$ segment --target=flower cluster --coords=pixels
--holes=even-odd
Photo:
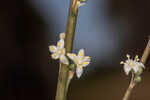
[[[138,56],[134,56],[136,57],[133,59],[130,58],[130,55],[126,54],[128,55],[126,55],[128,59],[124,62],[122,61],[119,63],[124,65],[123,68],[124,66],[124,70],[127,76],[129,73],[130,72],[132,71],[135,75],[136,74],[140,71],[142,71],[140,70],[146,67],[140,62],[139,63],[140,58],[139,60]]]
[[[53,59],[59,59],[61,63],[62,62],[63,64],[67,64],[68,66],[69,62],[66,56],[65,55],[66,52],[64,46],[64,42],[65,34],[63,33],[60,34],[60,39],[57,43],[57,46],[53,45],[49,46],[49,51],[53,54],[51,55]]]
[[[86,67],[90,62],[90,58],[89,56],[85,56],[84,49],[80,49],[78,54],[77,55],[73,53],[68,53],[66,54],[66,52],[64,46],[65,33],[60,33],[60,39],[57,43],[57,46],[52,45],[50,46],[49,47],[49,51],[53,54],[51,55],[53,59],[59,59],[61,63],[69,65],[69,61],[68,59],[69,58],[73,61],[76,66],[76,74],[78,78],[80,78],[83,72],[83,67]],[[67,55],[69,57],[67,58],[66,55]]]

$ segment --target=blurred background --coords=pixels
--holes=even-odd
[[[60,32],[65,32],[68,14],[69,0],[7,0],[3,0],[0,4],[0,78],[0,100],[54,100],[55,98],[56,89],[59,66],[58,61],[52,60],[47,47],[51,44],[56,44]],[[126,55],[127,53],[134,57],[137,53],[141,57],[148,40],[148,36],[150,33],[150,1],[148,0],[140,1],[142,0],[89,0],[86,5],[80,8],[78,18],[73,52],[77,53],[79,49],[84,48],[86,54],[92,57],[91,63],[85,70],[84,74],[80,79],[74,78],[70,85],[68,96],[68,100],[121,100],[122,97],[129,83],[130,77],[126,76],[121,65],[119,64],[121,60],[126,60]],[[149,83],[150,85],[149,70],[150,60],[148,59],[145,72],[143,73],[142,82],[136,86],[130,100],[149,100],[150,98],[149,92],[150,88]]]

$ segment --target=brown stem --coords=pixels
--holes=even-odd
[[[125,94],[123,98],[123,100],[128,100],[135,85],[134,78],[134,73],[132,71],[132,75],[130,83],[128,89],[127,89]]]
[[[144,65],[149,55],[150,51],[150,37],[149,35],[149,40],[145,49],[142,57],[141,60],[141,61]]]
[[[70,5],[68,18],[68,22],[66,32],[66,36],[65,43],[66,53],[68,53],[72,52],[73,43],[75,31],[77,18],[78,12],[78,7],[76,6],[78,6],[76,2],[78,1],[76,0],[70,0]],[[60,66],[58,80],[57,88],[56,99],[54,100],[66,100],[67,98],[68,84],[69,86],[68,82],[69,66],[70,65],[65,65],[61,63]],[[75,9],[76,7],[77,9]]]

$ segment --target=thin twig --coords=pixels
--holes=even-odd
[[[150,37],[149,35],[149,40],[147,45],[145,49],[142,57],[141,60],[141,61],[144,65],[149,55],[150,51]]]
[[[134,87],[135,87],[136,83],[134,80],[134,76],[135,77],[133,72],[132,71],[132,75],[130,83],[128,88],[123,98],[123,100],[129,100],[129,98]],[[149,40],[145,49],[143,55],[141,59],[141,63],[145,64],[146,61],[150,53],[150,37],[149,35]]]
[[[132,75],[130,83],[128,88],[123,98],[123,100],[128,100],[131,94],[132,90],[133,89],[135,85],[134,78],[134,73],[132,73]]]

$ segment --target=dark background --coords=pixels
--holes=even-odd
[[[63,32],[65,30],[69,0],[25,0],[27,1],[19,0],[2,0],[0,4],[0,78],[0,100],[54,100],[55,96],[58,73],[58,61],[52,60],[48,51],[48,45],[55,44],[58,39],[59,32]],[[119,65],[119,62],[126,59],[125,55],[128,53],[134,57],[137,53],[141,57],[148,40],[148,36],[150,33],[150,1],[148,0],[141,1],[141,0],[90,0],[84,7],[80,8],[76,34],[75,39],[74,52],[77,52],[81,48],[86,48],[86,55],[92,56],[92,62],[85,70],[84,75],[80,79],[74,78],[70,86],[68,96],[68,100],[121,100],[123,94],[128,86],[130,77],[126,76],[121,65]],[[149,94],[150,86],[149,69],[150,61],[148,60],[146,64],[146,69],[143,74],[143,78],[141,83],[137,85],[132,94],[131,100],[149,100],[150,96]]]

